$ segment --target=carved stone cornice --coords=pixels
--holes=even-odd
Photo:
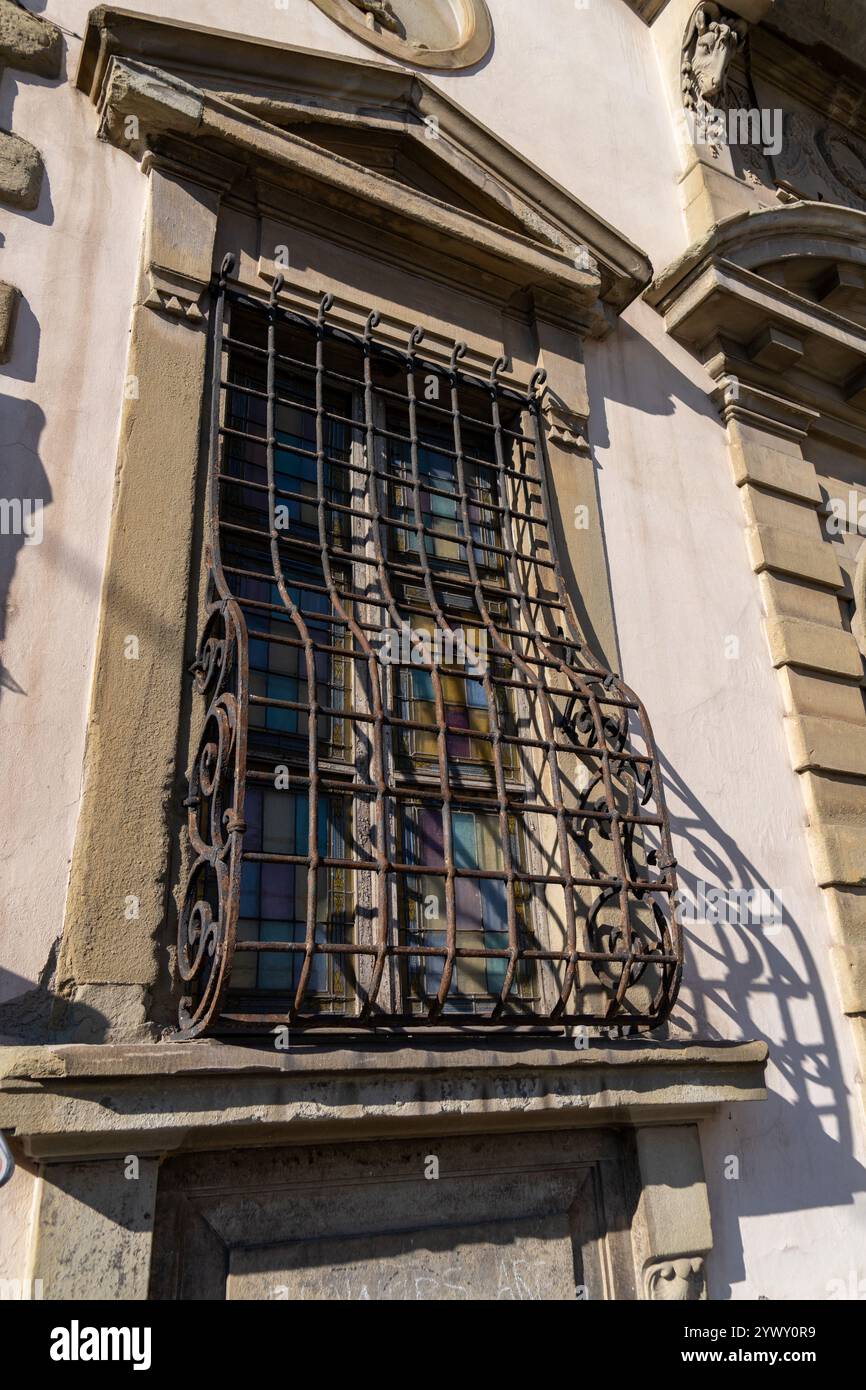
[[[690,1159],[688,1136],[694,1132],[693,1170],[680,1175],[699,1181],[700,1152],[695,1130],[682,1126],[721,1107],[766,1099],[765,1068],[768,1054],[765,1042],[683,1044],[628,1041],[580,1050],[554,1039],[538,1049],[507,1039],[482,1048],[441,1046],[434,1040],[427,1046],[407,1049],[376,1046],[348,1048],[339,1044],[284,1053],[214,1042],[0,1048],[0,1128],[19,1137],[30,1156],[79,1157],[101,1152],[165,1152],[214,1147],[215,1137],[226,1135],[226,1113],[232,1145],[398,1133],[414,1129],[431,1133],[483,1127],[530,1129],[649,1122],[638,1131],[640,1145],[651,1159],[665,1136],[670,1142],[646,1168],[654,1189],[646,1195],[652,1218],[647,1256],[658,1260],[678,1258],[684,1233],[691,1251],[711,1247],[680,1219],[670,1231],[659,1173]],[[122,1108],[97,1103],[108,1087],[122,1083],[125,1098]]]
[[[748,383],[736,375],[736,363],[725,357],[720,359],[711,373],[719,384],[710,394],[726,425],[735,420],[769,430],[776,435],[799,443],[805,439],[810,429],[820,417],[818,412],[783,396]]]
[[[863,99],[863,87],[850,70],[839,70],[816,60],[814,50],[800,47],[773,27],[763,26],[753,31],[751,38],[751,51],[753,74],[756,80],[770,83],[783,92],[788,92],[799,102],[805,103],[821,116],[839,123],[866,140],[866,104]]]

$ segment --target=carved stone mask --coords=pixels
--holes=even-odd
[[[654,1301],[702,1301],[705,1296],[704,1271],[703,1260],[699,1257],[670,1260],[651,1267],[646,1274],[645,1285],[648,1298]]]
[[[394,12],[389,0],[351,0],[356,8],[369,15],[387,31],[403,36],[403,26]]]
[[[682,57],[683,92],[686,106],[692,108],[701,103],[706,106],[714,106],[720,103],[724,95],[727,73],[734,56],[743,45],[748,29],[746,22],[725,12],[716,3],[703,3],[696,8],[687,27]]]

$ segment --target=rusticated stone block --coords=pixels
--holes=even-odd
[[[7,131],[0,130],[0,202],[25,210],[34,210],[38,204],[44,171],[42,158],[38,150],[26,140]]]
[[[0,364],[5,364],[10,358],[20,292],[17,288],[4,282],[0,282]]]
[[[62,55],[62,36],[57,26],[42,18],[30,13],[12,0],[0,0],[0,64],[48,77],[56,77],[60,74]]]
[[[827,673],[857,679],[862,674],[862,660],[855,640],[850,634],[837,627],[800,620],[792,617],[778,618],[768,618],[767,630],[774,666],[793,664]]]
[[[810,716],[798,718],[789,717],[784,720],[794,769],[799,772],[808,769],[819,769],[855,777],[866,777],[866,726],[841,720]]]
[[[776,526],[750,525],[746,531],[746,538],[753,570],[758,573],[767,570],[793,576],[832,588],[841,589],[843,585],[840,567],[831,547],[817,536],[812,540],[800,533]]]

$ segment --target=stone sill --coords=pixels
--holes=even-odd
[[[658,1042],[649,1039],[594,1043],[580,1051],[566,1040],[494,1039],[483,1047],[458,1041],[429,1041],[408,1047],[404,1040],[363,1040],[359,1043],[302,1041],[286,1052],[213,1040],[183,1044],[75,1045],[0,1048],[0,1128],[15,1136],[33,1158],[63,1159],[295,1143],[328,1142],[366,1137],[571,1127],[614,1123],[643,1124],[693,1121],[725,1104],[765,1098],[766,1043]]]

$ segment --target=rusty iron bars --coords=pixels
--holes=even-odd
[[[180,1035],[268,1028],[469,1028],[657,1027],[676,999],[682,965],[674,860],[656,750],[644,708],[630,689],[587,651],[562,574],[552,531],[541,372],[523,390],[504,382],[505,358],[485,378],[464,371],[459,343],[447,364],[419,356],[424,330],[414,329],[403,351],[376,338],[379,316],[371,312],[362,336],[330,322],[333,300],[324,295],[315,320],[281,306],[278,280],[267,302],[229,283],[234,262],[227,256],[214,289],[204,624],[192,672],[207,709],[186,799],[191,855],[179,923]]]

